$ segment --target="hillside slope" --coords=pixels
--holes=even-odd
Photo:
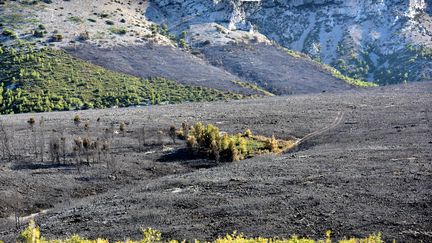
[[[243,30],[249,32],[258,32],[285,47],[297,51],[305,53],[337,68],[343,73],[352,77],[378,82],[384,84],[426,80],[432,76],[432,19],[431,14],[432,2],[424,0],[354,1],[332,0],[311,0],[281,1],[272,0],[260,1],[225,0],[218,1],[204,0],[150,0],[151,4],[146,13],[149,18],[159,23],[167,23],[175,31],[180,32],[184,30],[188,31],[190,26],[214,23],[220,24],[230,30]],[[200,33],[205,35],[205,30]]]
[[[203,49],[203,53],[206,59],[212,64],[216,66],[220,66],[246,80],[254,82],[275,94],[290,94],[311,93],[352,89],[352,86],[342,80],[335,77],[321,65],[317,63],[300,56],[297,57],[287,54],[287,52],[272,45],[258,44],[249,45],[243,44],[229,44],[222,46],[215,46]]]
[[[153,78],[145,79],[105,69],[101,67],[74,57],[63,51],[46,48],[40,49],[29,43],[0,48],[0,76],[1,80],[0,89],[0,114],[28,112],[58,111],[78,109],[101,108],[120,106],[142,105],[199,101],[209,101],[244,98],[245,95],[208,88],[187,86],[162,78]],[[260,90],[251,90],[250,95],[267,95]]]
[[[0,7],[0,15],[3,21],[0,40],[6,46],[20,39],[40,47],[61,48],[76,57],[109,69],[142,78],[161,77],[177,81],[186,85],[205,87],[247,95],[262,94],[261,88],[281,94],[289,94],[344,90],[355,88],[341,80],[347,80],[341,76],[333,75],[322,66],[300,55],[295,59],[287,53],[280,51],[263,35],[241,30],[229,30],[218,24],[202,25],[188,25],[186,32],[180,32],[171,26],[157,25],[147,19],[153,4],[149,2],[131,1],[130,3],[104,0],[95,2],[67,1],[54,0],[50,3],[19,1],[8,1]],[[232,59],[225,65],[219,65],[219,56]],[[249,52],[250,48],[259,47],[260,52]],[[225,48],[230,46],[236,46],[231,50]],[[260,60],[256,63],[251,63],[250,60]],[[244,71],[238,71],[239,64]],[[231,55],[238,52],[237,56]]]
[[[215,67],[185,51],[169,46],[163,46],[151,44],[146,45],[126,46],[121,46],[113,47],[109,49],[99,48],[92,45],[81,45],[74,48],[65,49],[72,55],[82,59],[91,61],[91,62],[109,69],[144,78],[157,77],[163,77],[174,80],[186,85],[206,87],[245,94],[257,94],[257,91],[243,87],[231,81],[243,80],[236,75],[219,68]]]

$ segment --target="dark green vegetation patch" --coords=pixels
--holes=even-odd
[[[0,114],[6,114],[30,112],[58,111],[119,106],[145,105],[156,104],[203,101],[211,101],[244,98],[239,94],[223,92],[215,89],[187,86],[162,78],[154,78],[146,80],[136,77],[108,70],[74,57],[63,51],[46,48],[39,49],[27,43],[21,43],[7,47],[0,47],[0,78],[1,82],[0,87],[1,94],[0,99]]]
[[[374,46],[370,47],[367,51],[362,52],[357,55],[351,52],[346,51],[343,46],[338,48],[338,53],[344,57],[332,63],[332,65],[344,75],[357,79],[373,79],[376,84],[384,85],[430,80],[431,78],[430,71],[427,71],[432,59],[432,49],[425,46],[421,46],[407,45],[407,46],[391,54],[385,55],[378,55],[373,53],[380,53]]]

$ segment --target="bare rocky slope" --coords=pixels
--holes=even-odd
[[[231,30],[243,30],[251,32],[258,32],[286,47],[298,51],[303,52],[334,66],[346,74],[351,76],[369,80],[374,80],[382,84],[424,80],[430,79],[432,70],[431,62],[432,32],[431,5],[430,1],[420,0],[358,1],[326,0],[259,0],[255,1],[227,0],[214,1],[210,0],[201,1],[193,0],[152,0],[146,14],[151,20],[161,23],[168,23],[173,31],[190,31],[191,41],[196,33],[205,35],[206,31],[195,26],[205,26],[209,23],[218,23]]]

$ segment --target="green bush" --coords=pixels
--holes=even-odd
[[[179,42],[179,47],[183,48],[184,49],[188,49],[189,47],[188,43],[183,39],[180,39]]]
[[[43,38],[46,32],[45,30],[41,30],[37,29],[33,31],[33,36],[39,38]]]
[[[7,36],[13,38],[17,38],[17,35],[13,30],[9,29],[4,29],[2,33],[2,35]]]
[[[62,34],[55,34],[51,36],[51,41],[54,42],[61,42],[63,39],[64,38]]]
[[[78,126],[81,122],[81,118],[78,114],[74,116],[73,121],[76,126]]]
[[[68,20],[74,23],[80,24],[85,22],[84,21],[81,17],[76,16],[72,16],[68,18]]]
[[[109,31],[112,33],[120,35],[125,35],[127,33],[127,29],[123,27],[117,27],[113,26],[109,28]]]
[[[230,162],[242,160],[255,155],[266,153],[281,153],[293,148],[296,141],[292,140],[278,140],[273,136],[269,138],[262,136],[254,136],[249,129],[243,134],[232,135],[224,134],[222,137],[220,131],[215,125],[209,124],[205,127],[203,123],[199,122],[189,129],[189,131],[186,142],[188,147],[194,154],[198,154],[214,160],[221,161]],[[176,133],[179,134],[184,134],[184,128]]]

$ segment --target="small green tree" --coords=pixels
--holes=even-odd
[[[244,134],[245,137],[249,138],[253,136],[253,135],[250,129],[247,129]]]
[[[78,127],[80,125],[81,121],[81,119],[79,115],[78,114],[74,116],[73,120],[74,124]]]
[[[203,124],[204,123],[199,122],[197,123],[196,123],[191,131],[191,135],[195,137],[196,141],[199,145],[203,144],[204,138],[204,132],[205,128]]]
[[[220,138],[220,133],[219,128],[209,123],[203,132],[202,142],[199,144],[203,147],[206,148],[211,148],[211,144],[214,142],[219,142]]]
[[[275,137],[274,134],[273,134],[271,138],[267,139],[265,146],[265,148],[269,150],[271,152],[275,153],[279,152],[279,149],[278,142]]]
[[[198,145],[196,137],[193,135],[189,135],[187,138],[186,143],[188,148],[194,153],[198,152],[197,151]]]
[[[247,156],[248,153],[247,144],[246,140],[244,138],[240,137],[238,140],[239,151],[244,157]]]
[[[119,129],[123,136],[125,136],[126,126],[127,125],[123,122],[121,122],[119,126]]]
[[[239,153],[234,140],[231,140],[229,144],[228,151],[228,161],[233,162],[235,161],[239,161],[240,159]]]

